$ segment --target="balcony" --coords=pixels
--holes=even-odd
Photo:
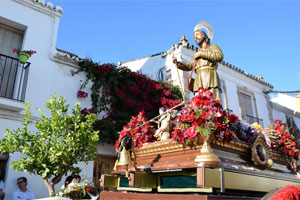
[[[233,114],[233,110],[227,108],[227,109],[224,110],[230,115]]]
[[[19,108],[15,108],[13,107],[17,107],[18,102],[24,102],[29,71],[30,63],[20,64],[18,59],[8,56],[1,54],[0,55],[0,97],[1,99],[0,104],[0,108],[3,108],[11,110],[19,110]],[[12,100],[16,100],[17,101],[12,101]]]
[[[264,127],[263,123],[263,119],[262,119],[248,115],[243,115],[243,120],[248,123],[251,124],[256,122],[262,126],[263,127]]]

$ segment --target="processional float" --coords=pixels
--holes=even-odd
[[[222,109],[219,102],[212,97],[213,92],[200,89],[198,94],[187,104],[182,103],[164,112],[136,128],[143,126],[148,123],[152,123],[156,120],[160,121],[160,129],[154,134],[159,135],[160,140],[149,144],[144,143],[142,147],[135,149],[130,136],[126,135],[121,139],[118,159],[111,175],[102,174],[100,184],[102,190],[100,199],[163,199],[172,198],[173,200],[181,199],[259,199],[265,194],[276,188],[291,185],[300,186],[300,180],[297,176],[297,165],[295,168],[294,156],[288,155],[294,152],[298,154],[298,147],[291,146],[295,151],[289,150],[286,156],[282,156],[285,152],[281,149],[285,143],[280,142],[288,133],[282,124],[278,123],[271,127],[263,129],[257,124],[252,126],[238,120]],[[212,40],[212,30],[209,24],[201,22],[195,27],[196,31],[205,28],[209,39]],[[192,62],[204,63],[201,58]],[[199,67],[195,64],[192,70],[197,71]],[[180,114],[175,111],[182,107]],[[207,63],[212,69],[215,65]],[[173,126],[173,130],[169,129],[174,121]],[[161,137],[164,133],[169,135]],[[252,133],[250,137],[247,132]]]

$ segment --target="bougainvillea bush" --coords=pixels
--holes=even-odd
[[[105,143],[115,143],[119,136],[118,132],[122,130],[122,127],[130,121],[131,116],[135,116],[140,112],[144,112],[146,117],[149,119],[157,115],[160,107],[168,109],[180,103],[182,97],[179,88],[174,86],[169,83],[157,82],[140,73],[130,71],[127,67],[118,67],[113,64],[103,64],[95,63],[90,60],[82,60],[79,64],[79,69],[71,72],[74,75],[80,72],[85,72],[87,79],[82,84],[77,94],[78,98],[87,98],[86,86],[89,81],[92,83],[91,92],[92,108],[82,108],[82,114],[106,112],[106,115],[96,123],[95,128],[96,130],[100,130],[100,142]]]
[[[234,122],[238,121],[238,117],[234,114],[230,115],[225,111],[223,109],[220,101],[215,99],[210,91],[205,91],[202,87],[198,91],[198,95],[191,99],[191,101],[183,108],[181,113],[178,118],[177,126],[175,128],[172,134],[172,138],[177,141],[188,144],[192,141],[196,140],[201,134],[207,138],[211,135],[209,134],[214,134],[214,138],[219,141],[221,140],[229,142],[236,137],[231,125]]]

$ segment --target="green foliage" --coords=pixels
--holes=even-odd
[[[0,152],[7,152],[11,153],[20,152],[27,156],[11,163],[14,169],[18,171],[27,171],[33,174],[40,175],[42,179],[47,180],[50,178],[57,179],[68,172],[75,173],[81,172],[79,168],[72,165],[76,164],[81,161],[86,163],[89,161],[94,159],[96,150],[96,145],[99,137],[97,132],[93,130],[93,125],[97,118],[96,114],[89,114],[85,116],[81,115],[79,106],[77,103],[72,111],[72,114],[68,114],[68,109],[69,105],[65,105],[66,100],[62,97],[56,98],[54,93],[50,99],[46,101],[46,107],[48,111],[44,110],[40,110],[40,120],[36,122],[33,122],[37,130],[38,131],[30,131],[29,127],[32,122],[30,111],[31,107],[29,103],[26,102],[23,127],[12,130],[7,129],[5,136],[0,142]],[[45,114],[49,112],[49,117]]]

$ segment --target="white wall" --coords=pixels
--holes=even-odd
[[[277,103],[288,108],[292,110],[294,110],[296,105],[297,97],[294,97],[290,95],[281,93],[278,93],[277,97],[272,98],[272,102]]]
[[[273,116],[274,120],[280,120],[285,123],[286,121],[286,115],[293,118],[298,128],[300,129],[300,112],[298,112],[294,113],[295,106],[297,99],[298,98],[285,94],[278,93],[280,94],[276,95],[278,96],[271,99],[273,111]]]
[[[62,11],[60,7],[55,8],[49,3],[45,4],[36,2],[35,0],[0,0],[0,14],[1,12],[0,22],[24,31],[23,45],[21,49],[30,50],[36,50],[38,54],[34,54],[29,60],[31,63],[26,92],[25,101],[29,101],[32,106],[33,119],[38,119],[40,113],[34,108],[44,108],[45,104],[45,100],[49,98],[54,91],[57,96],[61,95],[67,99],[67,103],[71,105],[71,109],[76,102],[81,102],[80,106],[90,108],[91,104],[90,97],[82,101],[77,98],[77,92],[81,83],[80,80],[85,80],[85,75],[82,73],[73,77],[70,72],[72,66],[76,66],[76,59],[73,59],[56,51],[56,41],[59,21]],[[47,197],[48,193],[42,182],[40,177],[34,175],[30,177],[28,173],[14,171],[8,164],[5,181],[6,185],[6,199],[11,199],[13,191],[17,189],[16,181],[17,177],[26,176],[29,182],[29,189],[34,192],[37,198]],[[1,106],[0,111],[0,137],[2,139],[6,128],[15,129],[21,126],[23,114],[23,111],[8,111],[9,107],[4,107],[1,103],[6,102],[5,99],[0,97],[0,102]],[[87,165],[82,163],[78,166],[83,170],[81,174],[87,176],[88,180],[92,182],[93,172],[93,163],[92,161]],[[9,157],[9,162],[19,159],[22,154],[14,154]],[[58,185],[59,188],[64,182],[65,177],[62,180]],[[101,148],[97,151],[101,154]],[[19,105],[24,103],[17,102]]]

